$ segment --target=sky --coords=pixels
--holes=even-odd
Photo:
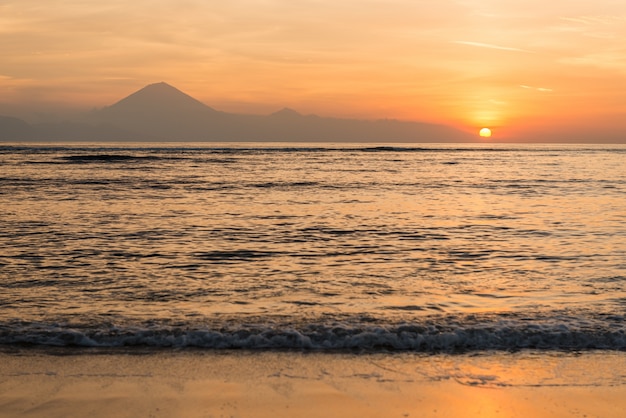
[[[387,118],[448,124],[475,133],[484,126],[493,129],[493,140],[548,141],[583,135],[591,142],[626,141],[626,2],[622,0],[239,0],[220,1],[202,0],[0,0],[0,115],[40,117],[110,105],[147,84],[164,81],[216,109],[230,112],[267,114],[288,106],[304,114],[369,119]]]

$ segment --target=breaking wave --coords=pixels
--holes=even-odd
[[[271,350],[295,349],[300,350],[374,352],[383,351],[407,351],[428,353],[447,352],[451,353],[494,350],[513,351],[524,349],[567,350],[626,350],[626,327],[623,316],[608,316],[602,320],[589,320],[582,322],[576,319],[548,320],[543,321],[519,319],[488,322],[471,319],[465,323],[452,320],[427,321],[422,324],[403,323],[394,325],[337,323],[331,324],[314,323],[310,324],[225,324],[209,327],[182,325],[147,324],[131,326],[107,326],[31,323],[0,324],[0,345],[15,345],[67,347],[97,347],[101,348],[134,347]]]

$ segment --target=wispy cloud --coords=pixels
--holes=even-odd
[[[603,39],[620,40],[624,39],[624,23],[626,23],[626,16],[577,16],[575,17],[562,17],[558,18],[564,23],[557,28],[563,32],[576,32],[581,33],[587,36]]]
[[[585,25],[606,25],[619,23],[619,24],[623,23],[626,18],[623,16],[578,16],[576,17],[560,17],[560,20],[573,23]]]
[[[524,89],[535,90],[541,92],[552,92],[553,90],[554,89],[541,87],[536,87],[525,85],[519,85],[519,87]]]
[[[533,53],[533,51],[517,48],[504,46],[485,43],[468,41],[452,41],[452,43],[477,47],[493,49],[509,51],[529,53]]]

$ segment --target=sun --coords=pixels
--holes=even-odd
[[[485,127],[485,128],[480,129],[479,134],[482,137],[487,138],[491,137],[492,133],[490,129]]]

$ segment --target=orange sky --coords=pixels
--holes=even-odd
[[[472,131],[484,126],[493,128],[493,139],[544,140],[586,134],[592,143],[608,138],[626,142],[626,4],[621,0],[457,0],[231,0],[222,2],[201,0],[110,0],[103,2],[80,0],[11,0],[0,2],[0,114],[22,116],[30,110],[54,112],[64,108],[89,108],[107,106],[149,83],[166,81],[218,110],[245,113],[269,113],[288,105],[302,113],[359,118],[393,118],[445,123]]]

